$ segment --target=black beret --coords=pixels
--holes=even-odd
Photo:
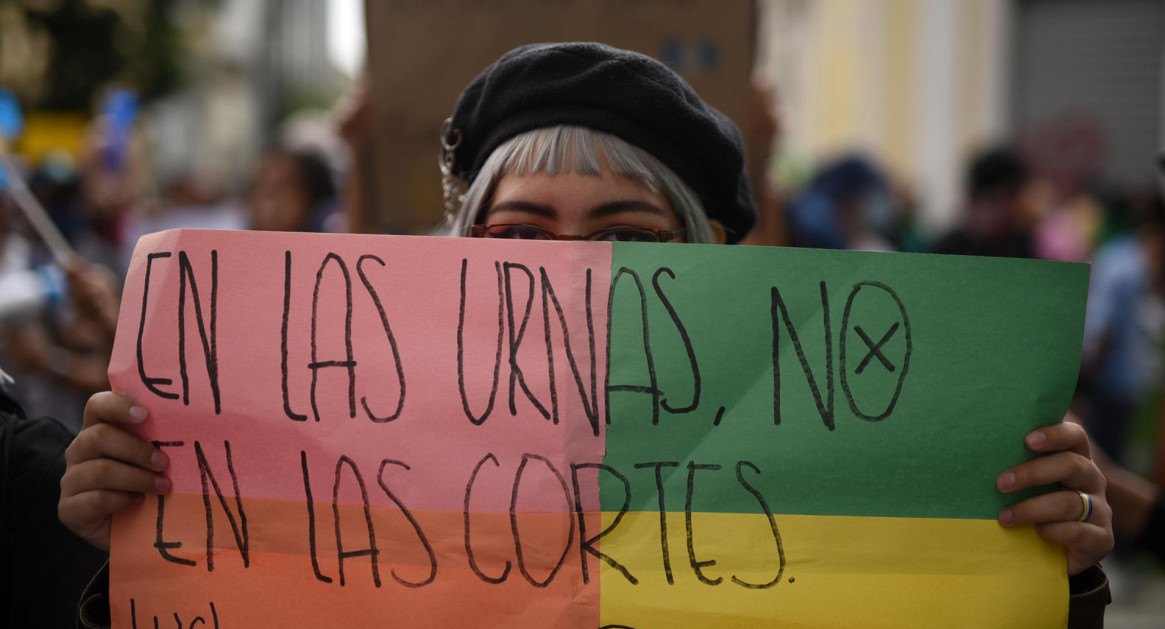
[[[757,211],[744,165],[743,148],[740,131],[728,117],[706,104],[680,76],[651,57],[597,43],[530,44],[511,50],[477,76],[461,94],[443,139],[452,149],[452,175],[472,183],[490,154],[504,141],[527,131],[558,125],[575,125],[610,133],[648,152],[669,167],[698,195],[709,218],[719,220],[727,228],[729,243],[739,241],[755,224]]]

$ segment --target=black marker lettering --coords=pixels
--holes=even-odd
[[[661,406],[669,412],[679,414],[691,412],[697,408],[699,404],[701,391],[701,377],[693,346],[685,327],[679,317],[677,312],[664,293],[659,283],[660,276],[666,273],[671,279],[675,280],[675,274],[670,268],[661,267],[654,274],[652,278],[652,284],[659,299],[667,311],[683,342],[693,377],[693,395],[691,403],[681,408],[672,408],[666,399],[660,399]]]
[[[457,350],[458,382],[462,405],[466,417],[475,425],[480,425],[487,419],[492,411],[495,401],[498,387],[504,334],[504,324],[505,306],[502,268],[500,262],[494,262],[498,280],[498,322],[497,347],[493,371],[493,379],[488,402],[480,417],[476,417],[470,409],[465,384],[464,332],[466,305],[466,280],[468,260],[463,258],[461,269],[460,294],[460,303],[457,336]]]
[[[233,463],[229,441],[224,441],[225,456],[228,472],[232,482],[238,516],[237,522],[230,509],[219,485],[211,470],[200,442],[194,441],[194,448],[200,475],[207,529],[206,550],[208,572],[213,570],[213,517],[209,489],[212,487],[229,522],[238,548],[242,557],[244,567],[249,567],[249,538],[246,514],[244,510],[237,478]]]
[[[803,348],[779,290],[775,287],[771,288],[772,354],[774,389],[774,424],[781,424],[781,380],[779,359],[780,347],[780,326],[779,319],[783,319],[784,327],[793,343],[796,356],[805,375],[816,404],[818,412],[827,428],[832,431],[835,427],[834,416],[834,372],[832,356],[832,335],[830,323],[828,297],[825,282],[820,282],[820,289],[825,339],[825,364],[827,383],[826,398],[823,402],[817,383],[804,352]]]
[[[179,303],[178,307],[179,357],[180,375],[182,383],[182,397],[184,404],[189,405],[189,389],[185,353],[185,303],[187,280],[194,304],[197,327],[203,348],[205,364],[214,402],[215,414],[221,414],[220,392],[218,378],[217,347],[217,297],[218,275],[217,250],[211,250],[211,288],[209,324],[209,339],[207,332],[192,265],[184,251],[179,252]]]
[[[606,414],[605,421],[609,426],[611,419],[610,392],[615,391],[625,391],[650,394],[652,398],[652,424],[656,426],[659,422],[659,414],[661,393],[658,387],[658,378],[654,368],[654,362],[651,350],[646,295],[641,280],[635,272],[623,266],[612,278],[609,291],[608,306],[608,322],[614,321],[612,315],[616,289],[621,278],[626,275],[632,279],[638,292],[642,327],[643,348],[649,380],[649,386],[622,384],[614,385],[609,382],[610,372],[608,367],[608,383],[606,389]],[[611,335],[608,329],[607,342],[608,363],[611,355]]]
[[[168,252],[148,254],[143,288],[141,314],[136,346],[138,374],[141,380],[148,390],[163,398],[170,399],[179,399],[179,394],[162,390],[156,385],[172,385],[172,378],[156,378],[147,376],[144,365],[143,348],[143,339],[145,329],[151,271],[154,260],[160,258],[169,258],[172,254]]]
[[[385,459],[381,462],[378,474],[378,483],[388,498],[397,506],[413,528],[419,540],[422,544],[428,556],[430,564],[430,571],[428,576],[420,582],[405,581],[396,574],[395,569],[390,571],[391,576],[400,584],[412,588],[421,587],[430,583],[435,579],[437,568],[435,553],[420,526],[412,514],[388,487],[384,479],[384,473],[386,466],[390,464],[402,467],[406,470],[412,469],[403,462]]]
[[[551,416],[549,412],[533,394],[526,383],[520,367],[517,362],[517,352],[526,330],[534,298],[534,276],[528,268],[520,264],[507,262],[503,265],[505,280],[505,292],[508,315],[510,379],[509,384],[509,408],[511,415],[516,415],[517,411],[515,399],[515,386],[519,385],[526,396],[544,418],[548,420]],[[526,275],[528,287],[527,298],[521,323],[515,332],[515,325],[511,276],[510,269],[518,269]]]
[[[329,253],[321,264],[317,274],[313,294],[311,332],[311,362],[308,366],[312,371],[310,396],[314,420],[318,422],[320,418],[317,401],[317,384],[320,369],[338,367],[347,369],[348,385],[349,417],[354,419],[356,415],[355,394],[355,371],[356,362],[353,355],[352,342],[352,314],[353,310],[351,278],[346,265],[337,253]],[[320,290],[325,271],[330,261],[335,261],[343,276],[345,292],[345,325],[344,329],[345,359],[338,361],[320,361],[318,354],[317,330]]]
[[[465,548],[469,564],[472,570],[479,578],[488,583],[496,584],[505,581],[509,574],[512,566],[508,559],[500,576],[496,577],[491,577],[483,573],[478,566],[472,549],[470,529],[470,504],[471,492],[479,471],[486,461],[492,462],[496,467],[500,467],[497,458],[491,453],[487,453],[474,467],[466,486],[463,515],[464,520]]]
[[[595,545],[597,541],[615,529],[629,509],[631,494],[630,483],[626,476],[609,466],[599,463],[583,463],[571,465],[575,502],[575,510],[579,525],[580,551],[580,559],[584,584],[589,582],[588,564],[586,554],[590,553],[621,573],[631,584],[638,585],[638,579],[631,574],[627,568],[609,556],[598,550]],[[578,469],[594,469],[609,472],[621,481],[624,488],[624,499],[623,504],[613,520],[606,528],[597,535],[588,540],[581,496],[581,491],[578,475]]]
[[[196,562],[191,560],[175,556],[170,553],[169,549],[182,548],[182,542],[167,542],[163,540],[163,527],[166,495],[158,494],[158,501],[156,527],[156,537],[154,545],[163,559],[180,565],[195,566]],[[182,447],[185,443],[181,441],[166,442],[152,441],[153,445],[158,448],[175,447]]]
[[[733,582],[746,588],[763,589],[775,586],[780,580],[786,565],[786,559],[783,547],[783,543],[773,514],[762,494],[744,479],[742,469],[746,467],[759,475],[760,471],[754,464],[746,461],[739,461],[736,466],[736,476],[739,484],[752,494],[761,507],[767,518],[779,555],[779,568],[777,574],[770,582],[762,584],[755,584],[744,581],[734,575],[730,578]]]
[[[685,502],[685,524],[688,556],[690,564],[698,579],[705,584],[714,586],[720,584],[723,580],[721,576],[711,580],[703,574],[702,568],[716,566],[716,560],[697,561],[694,546],[693,505],[694,487],[696,470],[703,470],[716,471],[721,469],[721,465],[709,464],[697,464],[693,462],[688,462],[687,488]]]
[[[596,351],[591,303],[591,269],[586,270],[586,299],[587,333],[590,363],[590,391],[589,396],[577,365],[571,346],[570,336],[564,312],[554,292],[545,269],[540,267],[542,287],[542,301],[551,388],[553,421],[558,422],[558,410],[551,339],[549,303],[552,303],[559,323],[569,366],[575,382],[588,420],[596,437],[599,433],[599,421],[597,403]]]
[[[377,293],[368,279],[361,265],[367,260],[372,260],[384,267],[384,262],[378,257],[371,255],[363,255],[358,259],[357,268],[358,275],[375,305],[392,351],[398,378],[399,396],[395,410],[387,416],[379,417],[373,414],[368,405],[366,396],[361,398],[361,403],[368,417],[373,421],[379,423],[389,422],[398,418],[402,411],[405,399],[406,387],[404,372],[396,340],[390,326],[385,309]]]
[[[881,350],[882,346],[886,344],[894,335],[897,331],[899,327],[899,323],[895,322],[887,332],[876,342],[872,341],[871,339],[859,325],[855,325],[854,330],[865,343],[867,347],[868,351],[866,355],[855,370],[855,374],[861,374],[872,358],[876,358],[889,372],[893,373],[896,369],[895,365],[889,361]]]
[[[345,455],[340,455],[335,468],[335,478],[333,488],[333,511],[338,563],[339,582],[341,586],[345,586],[344,559],[363,556],[371,556],[371,569],[374,583],[377,588],[381,587],[381,583],[378,569],[378,550],[371,516],[369,499],[364,481],[360,472],[354,461]],[[360,492],[364,518],[369,541],[369,547],[364,549],[345,551],[342,542],[339,492],[342,479],[342,473],[345,465],[351,470]]]
[[[512,492],[509,512],[519,571],[530,584],[542,588],[548,586],[562,566],[565,560],[575,533],[575,522],[573,517],[567,517],[570,527],[566,543],[561,555],[544,580],[540,581],[534,578],[526,568],[517,519],[516,511],[519,492],[523,473],[529,461],[536,460],[544,464],[554,475],[560,484],[569,509],[571,503],[570,492],[562,475],[548,459],[539,455],[526,453],[522,458],[515,476]]]
[[[288,418],[297,421],[303,421],[307,419],[306,415],[298,413],[292,410],[290,404],[288,379],[289,375],[288,362],[288,341],[291,295],[291,279],[292,257],[291,250],[286,250],[285,257],[284,297],[283,305],[281,335],[281,385],[284,411]]]
[[[880,421],[888,417],[893,411],[899,398],[908,370],[913,349],[911,325],[905,306],[893,289],[882,283],[870,281],[863,281],[854,286],[847,300],[843,316],[840,340],[840,353],[841,385],[854,415],[868,421]],[[846,345],[852,307],[856,298],[864,286],[879,289],[889,295],[899,309],[905,341],[905,350],[895,389],[886,407],[879,413],[866,413],[859,408],[849,385],[849,375],[847,367]],[[859,374],[873,355],[891,372],[895,372],[894,366],[880,351],[881,346],[887,342],[897,330],[899,323],[895,322],[876,344],[858,327],[854,329],[862,336],[870,352],[859,365],[854,374]]]
[[[309,549],[313,571],[317,580],[327,583],[332,583],[332,578],[323,574],[320,570],[318,561],[315,512],[306,452],[301,450],[300,455],[308,515],[309,535]]]
[[[654,468],[658,499],[660,526],[660,539],[664,570],[668,584],[674,584],[674,580],[671,567],[667,530],[665,491],[662,473],[663,467],[678,467],[680,463],[671,461],[663,462],[635,463],[635,469]]]

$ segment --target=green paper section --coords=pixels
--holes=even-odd
[[[599,474],[603,510],[620,511],[626,497],[628,510],[838,515],[994,519],[1001,508],[1025,496],[998,493],[993,479],[1006,469],[1031,457],[1022,440],[1031,429],[1062,420],[1077,378],[1088,277],[1088,265],[1024,260],[772,248],[617,244],[613,246],[606,470]]]

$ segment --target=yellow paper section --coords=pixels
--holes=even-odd
[[[626,568],[639,583],[635,585],[604,564],[601,574],[601,625],[639,629],[761,627],[923,627],[1062,628],[1067,624],[1067,568],[1061,547],[1042,541],[1031,527],[1011,531],[990,520],[776,515],[775,519],[786,561],[783,571],[772,529],[765,515],[693,513],[690,547],[684,513],[668,513],[667,536],[673,585],[668,583],[664,567],[659,513],[627,513],[616,528],[601,540],[601,551]],[[731,579],[757,584],[770,583],[780,571],[780,581],[765,589],[744,588]],[[716,586],[700,581],[689,554],[698,562],[716,561],[715,565],[702,565],[699,572]],[[605,527],[615,514],[603,513]]]

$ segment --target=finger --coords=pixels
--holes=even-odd
[[[1008,493],[1037,486],[1060,483],[1067,487],[1093,493],[1103,493],[1105,486],[1105,478],[1093,461],[1073,451],[1062,451],[1036,458],[1014,467],[999,475],[996,480],[997,487],[1000,491]]]
[[[144,407],[137,405],[131,398],[109,391],[104,391],[95,394],[89,398],[84,410],[82,430],[91,426],[102,423],[140,424],[145,421],[148,416],[148,412]]]
[[[95,491],[104,491],[109,490],[125,492],[165,494],[171,489],[171,481],[163,474],[157,473],[107,458],[100,458],[82,462],[68,467],[61,480],[61,497],[72,497]]]
[[[112,425],[106,424],[98,424],[82,430],[65,451],[65,459],[70,468],[83,462],[99,459],[111,459],[149,470],[158,471],[164,470],[168,463],[168,457],[162,450]]]
[[[1029,433],[1025,438],[1025,444],[1034,451],[1041,452],[1072,451],[1086,458],[1091,458],[1088,436],[1083,427],[1078,424],[1070,422],[1062,422],[1043,427]]]
[[[104,550],[108,551],[111,528],[112,514],[144,501],[143,494],[114,491],[92,491],[60,501],[58,507],[58,517],[63,524],[77,535]]]
[[[998,519],[1001,524],[1008,527],[1055,522],[1074,523],[1083,515],[1084,508],[1081,498],[1075,491],[1063,490],[1045,494],[1028,499],[1007,507],[1000,511]],[[1111,517],[1111,512],[1102,498],[1093,497],[1093,511],[1087,523],[1106,527]]]
[[[1068,575],[1074,575],[1097,563],[1112,551],[1114,542],[1111,529],[1090,523],[1066,522],[1056,522],[1036,525],[1036,531],[1044,539],[1063,546],[1066,551],[1068,562]]]
[[[1103,548],[1107,534],[1104,528],[1091,523],[1071,522],[1054,522],[1040,524],[1035,527],[1039,535],[1045,540],[1059,544],[1067,548],[1075,549],[1079,547],[1085,547],[1094,546],[1098,548]]]

